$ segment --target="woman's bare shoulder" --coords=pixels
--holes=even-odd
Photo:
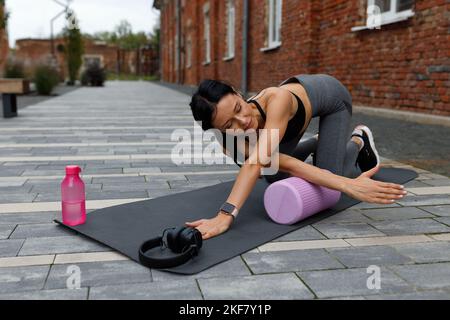
[[[281,89],[277,87],[269,87],[262,89],[260,92],[248,99],[255,100],[262,98],[267,99],[279,90]]]

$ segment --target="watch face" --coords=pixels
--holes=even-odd
[[[225,211],[223,212],[231,213],[234,209],[235,208],[232,204],[226,203],[224,203],[221,208],[221,210]]]

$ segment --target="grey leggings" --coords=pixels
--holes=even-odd
[[[328,170],[335,174],[351,178],[357,177],[361,172],[355,164],[359,151],[359,145],[351,140],[351,130],[350,126],[352,113],[352,99],[349,92],[342,83],[332,76],[321,74],[305,75],[301,74],[287,79],[279,85],[291,82],[300,82],[305,89],[311,102],[312,110],[312,117],[319,117],[319,139],[313,137],[299,143],[301,135],[290,141],[279,145],[279,149],[280,153],[288,154],[300,160],[305,161],[308,156],[313,154],[313,164],[320,168]],[[272,182],[289,177],[288,173],[280,171],[277,174],[264,176],[268,182]]]

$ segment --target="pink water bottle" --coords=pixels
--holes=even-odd
[[[86,219],[85,194],[85,185],[79,175],[81,168],[75,165],[66,166],[66,175],[61,184],[62,210],[62,219],[64,224],[71,226],[79,225],[84,223]]]

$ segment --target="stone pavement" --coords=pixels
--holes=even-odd
[[[89,211],[107,206],[189,190],[234,179],[238,169],[234,164],[204,166],[195,164],[178,166],[170,161],[170,151],[176,142],[171,140],[171,132],[179,127],[193,131],[193,122],[188,105],[189,97],[176,91],[149,82],[108,82],[105,88],[83,88],[20,110],[17,118],[0,120],[0,299],[306,299],[450,299],[450,178],[383,158],[383,165],[412,168],[419,173],[419,178],[405,185],[410,194],[392,205],[359,204],[334,216],[289,234],[193,276],[181,276],[145,268],[108,248],[55,225],[52,220],[60,214],[60,185],[66,164],[77,164],[82,167]],[[368,289],[368,266],[379,266],[381,288]],[[71,269],[75,265],[81,269],[81,289],[67,289]]]

